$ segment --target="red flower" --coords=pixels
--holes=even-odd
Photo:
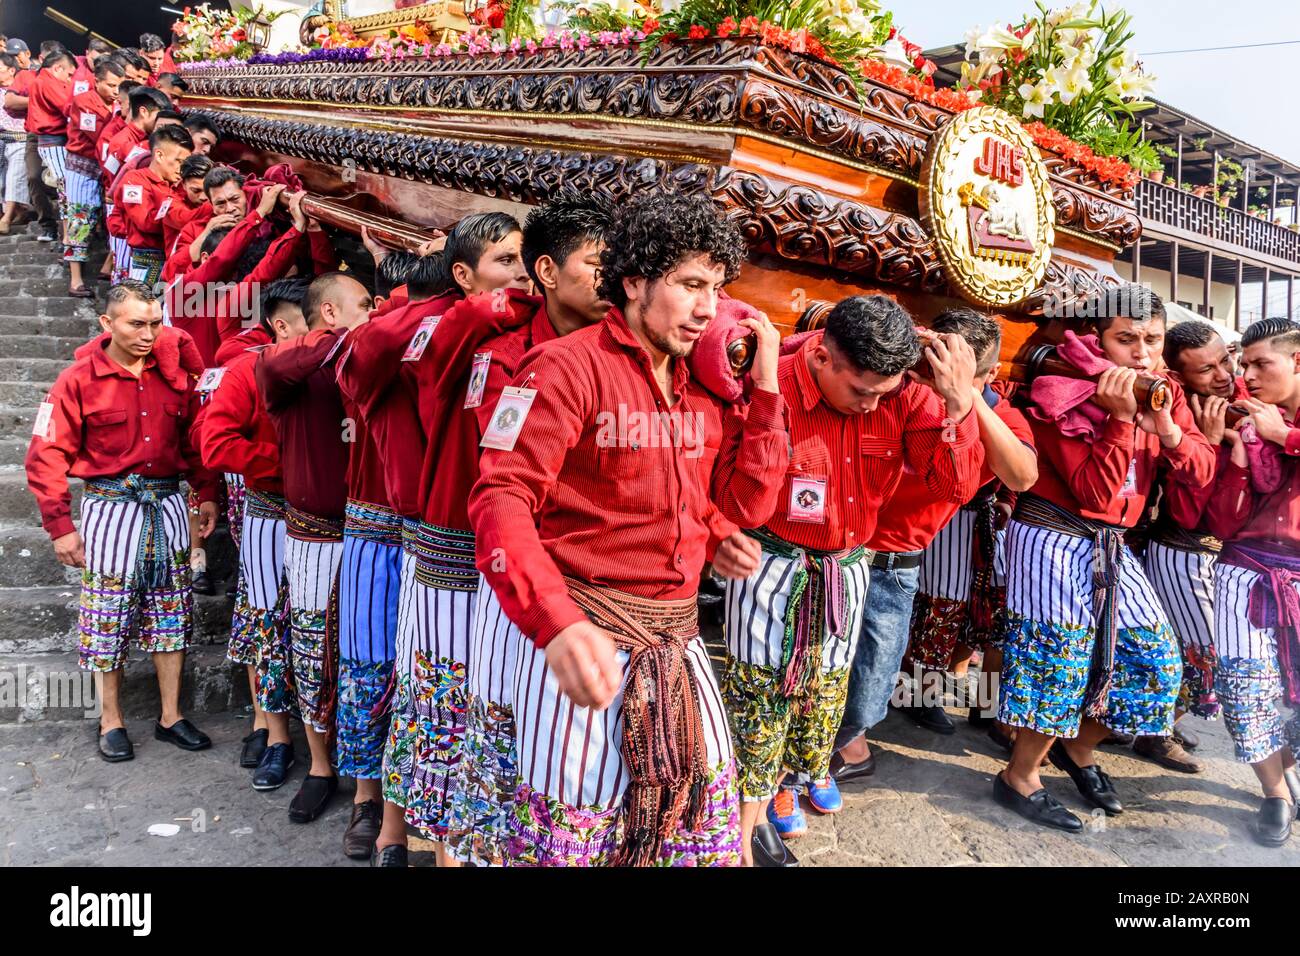
[[[231,39],[236,42],[244,42],[247,38],[246,31],[241,27],[234,30],[231,34]]]
[[[728,37],[737,30],[737,24],[733,17],[728,16],[718,25],[716,33],[718,37]]]
[[[741,36],[756,34],[759,30],[759,22],[755,16],[750,15],[742,19],[739,26]]]
[[[711,34],[707,26],[696,24],[689,27],[688,36],[691,39],[702,39],[707,37]]]
[[[492,3],[487,9],[487,25],[493,29],[498,29],[502,27],[505,19],[505,9],[503,5],[498,3]]]
[[[660,25],[658,20],[652,16],[643,21],[641,29],[648,35],[656,31]]]

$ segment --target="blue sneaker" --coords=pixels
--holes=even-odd
[[[769,821],[783,839],[792,839],[805,835],[807,828],[806,819],[798,800],[798,790],[781,788],[768,806],[767,815]]]
[[[823,814],[832,814],[840,811],[843,806],[841,794],[834,779],[828,776],[825,780],[812,782],[808,786],[808,799],[813,808]]]

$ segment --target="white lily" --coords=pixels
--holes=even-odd
[[[1022,84],[1017,91],[1025,103],[1021,112],[1024,117],[1036,117],[1041,119],[1045,113],[1045,108],[1050,102],[1053,92],[1046,81],[1041,81],[1036,84]]]
[[[990,50],[1012,50],[1021,48],[1021,40],[1013,33],[1004,27],[992,26],[976,40],[976,47],[981,51]]]
[[[980,25],[975,25],[966,31],[964,38],[965,54],[965,59],[969,60],[977,51],[980,39],[982,35],[983,29]]]
[[[1125,70],[1115,79],[1114,88],[1117,95],[1122,99],[1126,100],[1143,98],[1154,90],[1155,76],[1144,73],[1138,68],[1130,70]]]
[[[1092,87],[1091,78],[1087,70],[1079,67],[1069,68],[1060,66],[1050,68],[1046,73],[1046,79],[1054,89],[1063,104],[1070,105],[1080,94],[1088,92]]]

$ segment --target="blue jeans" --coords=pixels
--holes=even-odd
[[[861,630],[851,670],[845,710],[834,746],[839,749],[885,718],[909,637],[913,600],[918,589],[919,567],[905,568],[872,566]],[[880,556],[891,561],[907,553]]]

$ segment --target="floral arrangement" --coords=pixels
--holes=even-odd
[[[174,57],[176,61],[202,61],[214,58],[230,58],[246,60],[256,53],[257,49],[250,40],[249,24],[259,20],[271,24],[281,13],[267,13],[261,8],[243,8],[236,10],[213,10],[207,2],[194,8],[185,7],[181,18],[172,24],[172,31],[175,37]]]
[[[1037,12],[1017,24],[969,30],[959,89],[978,90],[982,102],[1003,108],[1026,121],[1038,121],[1085,146],[1098,156],[1118,158],[1140,174],[1161,168],[1157,154],[1128,123],[1136,113],[1153,105],[1145,99],[1156,79],[1145,72],[1128,45],[1133,36],[1130,15],[1121,10],[1109,11],[1099,7],[1099,0],[1088,0],[1050,11],[1041,0],[1036,0]]]
[[[1140,177],[1138,170],[1124,160],[1111,156],[1098,155],[1091,148],[1040,122],[1025,123],[1024,128],[1036,145],[1060,156],[1085,170],[1102,182],[1125,188],[1132,188]]]

